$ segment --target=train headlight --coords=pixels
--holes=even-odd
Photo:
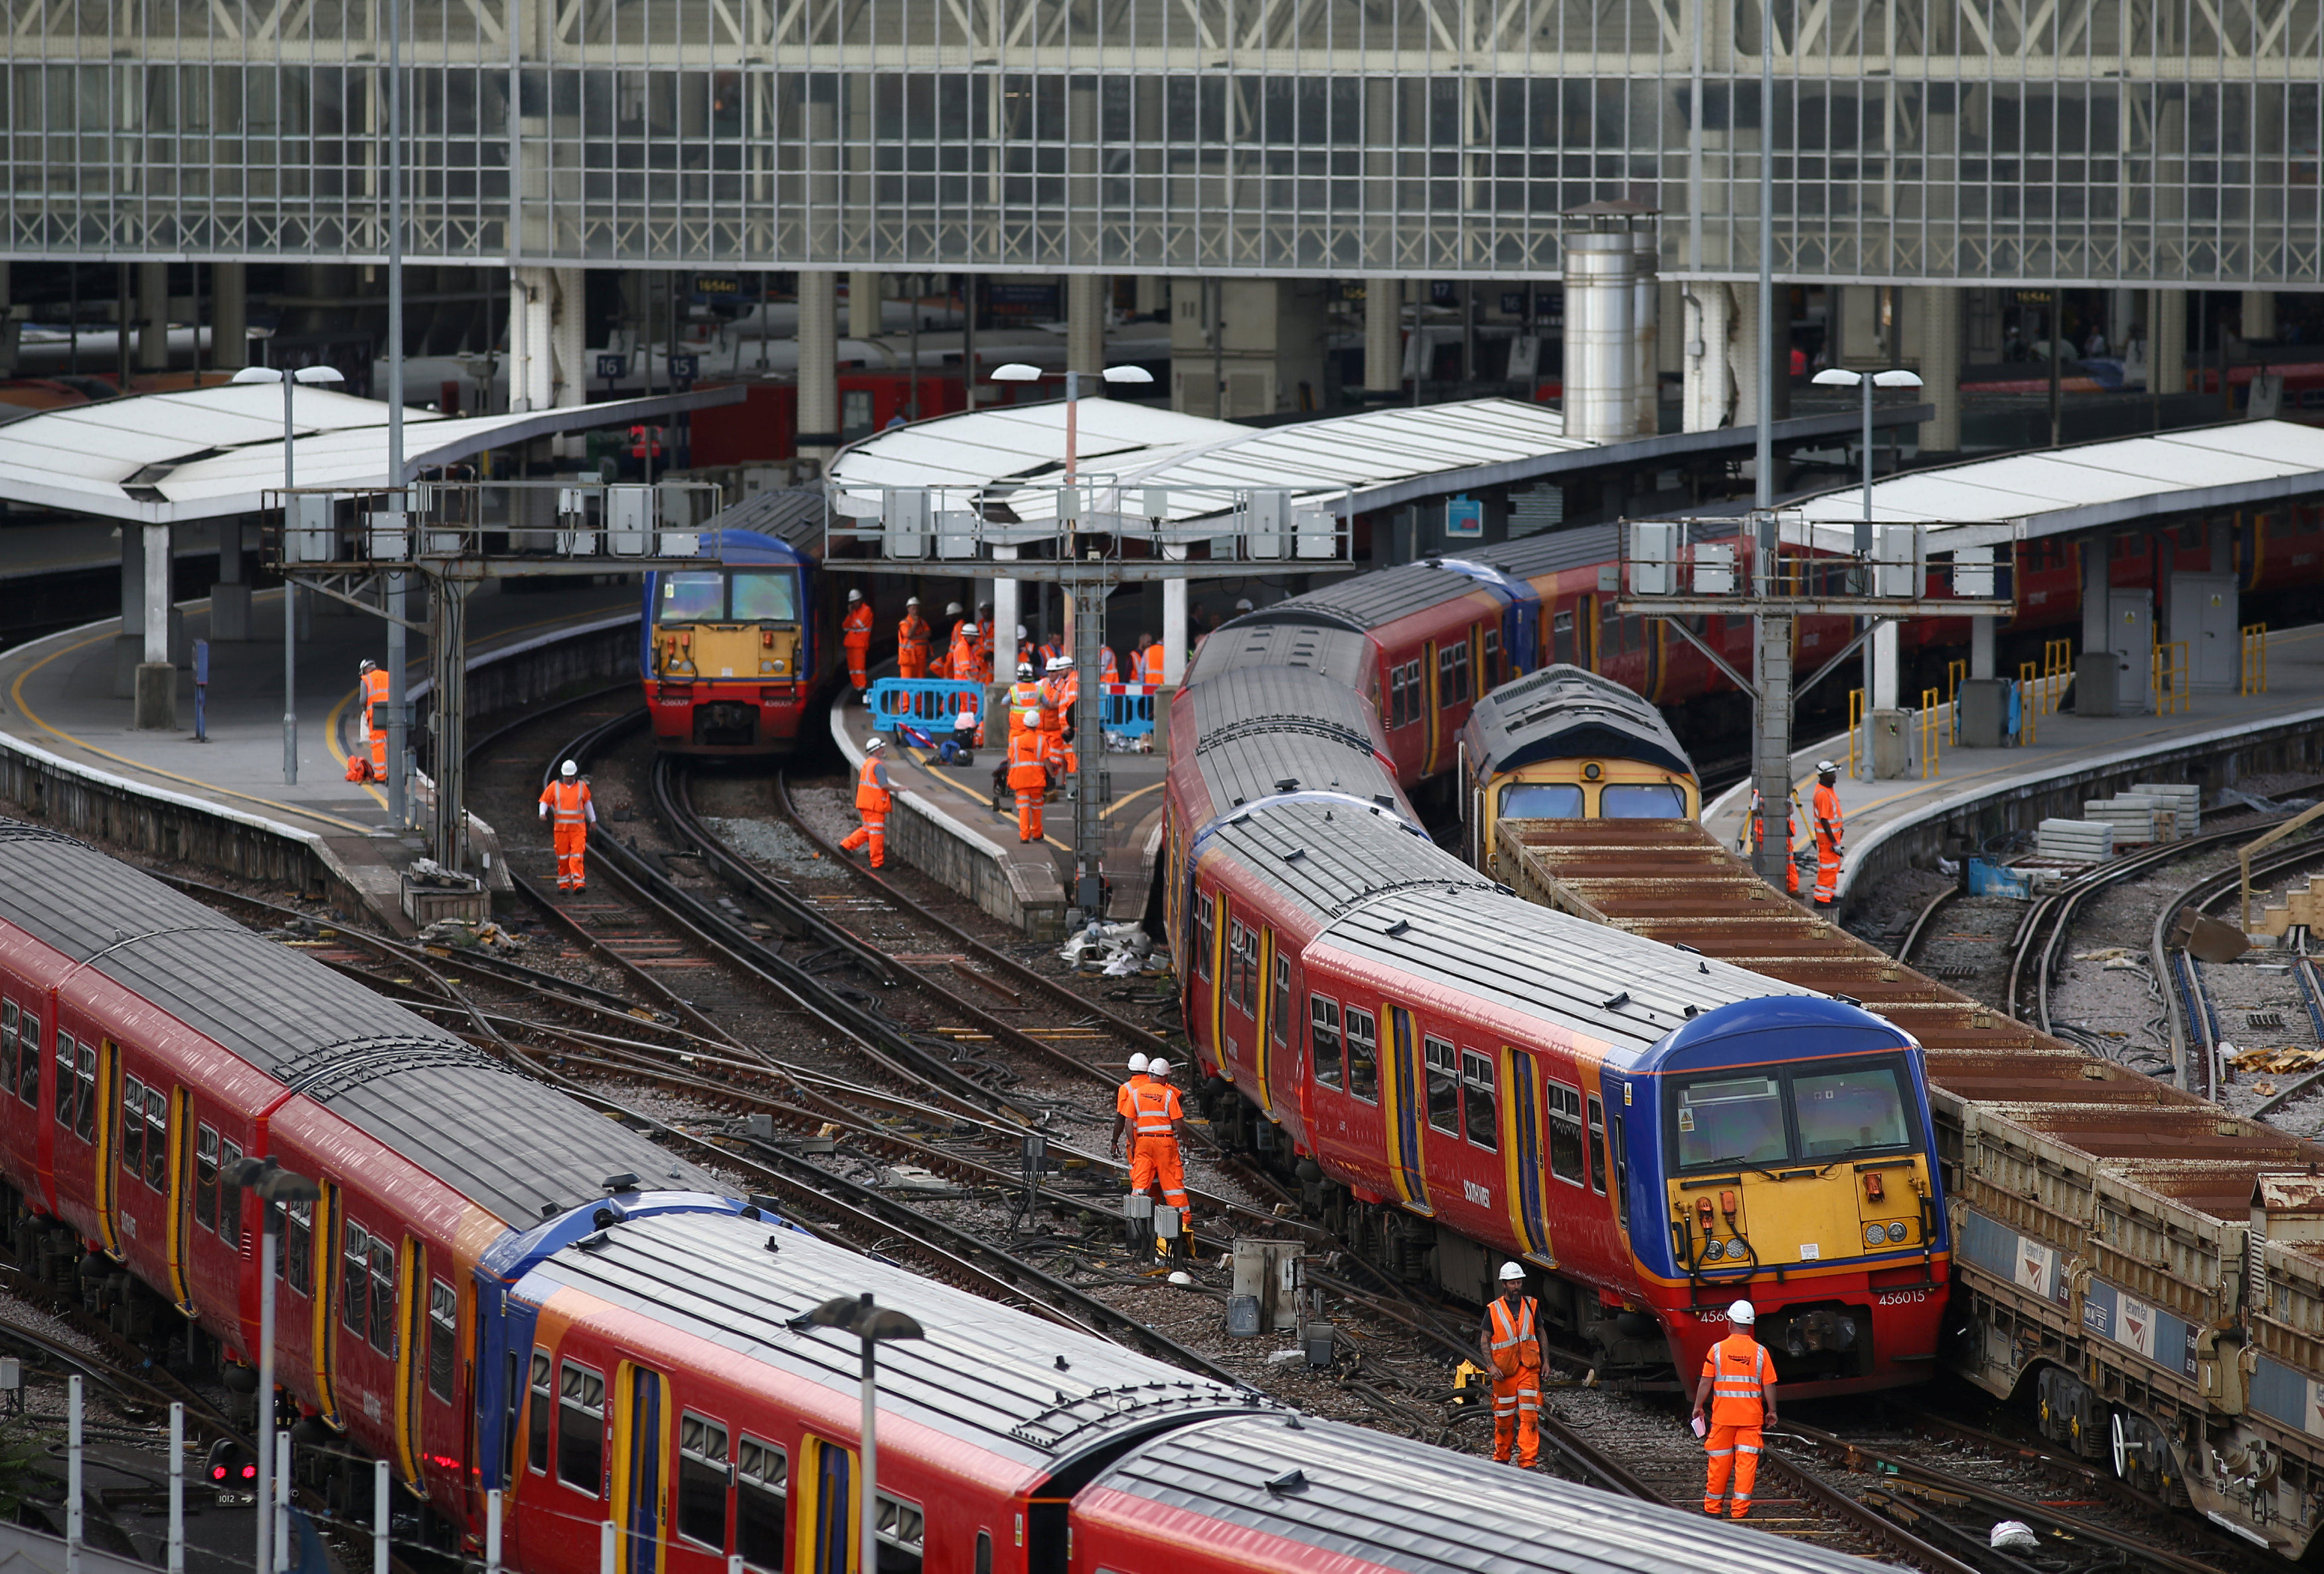
[[[1886,1238],[1887,1231],[1882,1225],[1876,1223],[1866,1226],[1865,1239],[1868,1245],[1879,1245]]]
[[[1743,1238],[1738,1238],[1729,1240],[1725,1249],[1728,1257],[1738,1260],[1745,1259],[1748,1255],[1748,1248]]]
[[[1889,1224],[1886,1232],[1889,1242],[1901,1243],[1906,1239],[1909,1233],[1907,1225],[1901,1221]]]

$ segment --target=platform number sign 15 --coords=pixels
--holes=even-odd
[[[670,356],[669,363],[672,381],[682,385],[691,384],[699,374],[699,356],[688,354]]]

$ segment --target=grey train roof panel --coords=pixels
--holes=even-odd
[[[844,1330],[794,1329],[789,1321],[834,1297],[872,1293],[878,1303],[916,1317],[927,1337],[883,1344],[879,1358],[879,1394],[884,1411],[1043,1472],[1096,1445],[1192,1414],[1275,1408],[1274,1401],[1174,1367],[1076,1328],[1058,1325],[805,1234],[729,1214],[669,1213],[620,1223],[604,1231],[602,1250],[565,1247],[526,1276],[518,1292],[530,1297],[561,1284],[604,1299],[624,1312],[845,1395],[852,1407],[860,1382],[861,1347]]]
[[[1375,815],[1344,803],[1294,799],[1261,805],[1225,821],[1213,834],[1212,844],[1250,870],[1265,885],[1302,904],[1323,924],[1390,894],[1416,890],[1455,892],[1467,898],[1493,895],[1498,888],[1485,877],[1386,812]]]
[[[821,488],[765,488],[720,511],[699,528],[704,532],[731,529],[753,531],[780,539],[813,556],[818,555],[826,517],[826,500]]]
[[[1190,691],[1199,741],[1193,756],[1219,812],[1277,793],[1304,789],[1348,792],[1406,813],[1393,771],[1374,751],[1383,744],[1371,706],[1351,690],[1309,670],[1280,667],[1239,668]]]
[[[1094,1485],[1316,1551],[1296,1559],[1300,1567],[1355,1563],[1429,1574],[1862,1574],[1867,1564],[1842,1553],[1720,1523],[1696,1513],[1636,1501],[1533,1472],[1500,1471],[1481,1492],[1473,1457],[1338,1422],[1252,1415],[1207,1421],[1149,1441],[1096,1477]],[[1277,1489],[1295,1470],[1303,1480],[1296,1487]],[[1292,1560],[1269,1559],[1254,1568],[1274,1568]]]
[[[1609,524],[1542,532],[1453,556],[1485,564],[1518,579],[1614,561],[1618,554],[1618,526]]]
[[[88,966],[357,1126],[509,1222],[537,1221],[542,1206],[599,1194],[605,1176],[627,1171],[703,1190],[729,1190],[632,1131],[606,1119],[309,956],[255,934],[215,910],[82,843],[0,820],[0,917]]]
[[[1476,581],[1455,571],[1416,563],[1355,575],[1323,589],[1303,594],[1246,614],[1222,626],[1222,630],[1274,623],[1307,623],[1366,632],[1480,589]]]
[[[1694,773],[1691,759],[1657,708],[1632,690],[1586,669],[1561,662],[1493,689],[1476,704],[1462,732],[1470,759],[1482,771],[1503,772],[1545,759],[1607,757],[1637,760],[1690,776]]]
[[[1351,689],[1362,692],[1371,677],[1374,648],[1362,634],[1341,629],[1298,623],[1250,623],[1239,620],[1212,631],[1202,642],[1189,665],[1185,682],[1190,686],[1209,681],[1230,670],[1252,667],[1297,667],[1315,671]]]

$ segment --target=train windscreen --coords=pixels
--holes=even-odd
[[[1579,786],[1561,783],[1515,783],[1503,786],[1499,791],[1499,813],[1502,817],[1522,819],[1558,819],[1583,817],[1582,791]]]
[[[732,575],[732,621],[737,622],[798,622],[797,575],[789,569],[739,570]]]
[[[1600,818],[1685,818],[1684,794],[1677,786],[1667,784],[1609,785],[1601,790]]]
[[[662,575],[656,621],[663,624],[684,624],[722,621],[724,598],[724,575],[716,571],[679,571]]]
[[[1674,1108],[1674,1149],[1679,1170],[1743,1164],[1824,1163],[1908,1146],[1915,1140],[1904,1065],[1895,1060],[1791,1064],[1748,1073],[1728,1071],[1694,1077],[1678,1083]]]
[[[679,571],[662,575],[656,621],[663,624],[779,622],[798,622],[798,575],[790,569],[740,570],[729,575],[713,571]]]

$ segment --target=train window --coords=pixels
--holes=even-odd
[[[555,1398],[551,1385],[552,1362],[547,1351],[536,1348],[531,1356],[530,1377],[530,1407],[527,1417],[527,1466],[533,1474],[546,1474],[549,1468],[549,1446],[550,1418]]]
[[[219,1178],[218,1168],[218,1139],[217,1132],[206,1125],[198,1126],[196,1157],[195,1219],[199,1227],[213,1230],[217,1229]]]
[[[1583,817],[1583,795],[1581,787],[1572,783],[1518,782],[1505,785],[1499,788],[1499,816],[1505,818],[1526,819],[1579,819]]]
[[[221,1241],[229,1247],[238,1248],[241,1241],[241,1206],[242,1188],[231,1178],[244,1155],[237,1145],[222,1141],[220,1146],[219,1169],[220,1180],[217,1230]]]
[[[1213,897],[1197,893],[1194,903],[1196,941],[1194,956],[1196,974],[1204,981],[1211,981],[1213,975],[1212,953],[1215,922],[1215,900]]]
[[[1619,1223],[1626,1230],[1628,1227],[1627,1186],[1628,1176],[1625,1129],[1625,1118],[1618,1114],[1611,1119],[1610,1140],[1615,1182],[1614,1193]]]
[[[144,1088],[141,1080],[124,1076],[123,1087],[120,1166],[134,1178],[142,1173],[144,1131]]]
[[[161,1090],[148,1088],[143,1094],[146,1137],[143,1174],[146,1184],[156,1191],[166,1191],[169,1163],[169,1098]]]
[[[1610,597],[1600,603],[1597,656],[1601,659],[1623,653],[1625,647],[1623,643],[1626,623],[1616,610],[1616,602]]]
[[[12,1087],[16,1084],[17,1077],[20,1009],[14,1002],[0,1000],[0,1066],[5,1066]]]
[[[724,576],[717,571],[684,571],[664,575],[659,580],[660,594],[656,611],[659,624],[684,624],[718,621],[723,617],[724,595]]]
[[[768,570],[761,571],[736,571],[732,577],[732,621],[738,622],[765,621],[793,622],[798,621],[795,575],[790,570]]]
[[[394,1332],[397,1326],[397,1252],[392,1242],[374,1237],[370,1245],[371,1305],[369,1339],[374,1348],[384,1354],[393,1355]]]
[[[1466,640],[1442,648],[1437,654],[1438,703],[1442,706],[1464,703],[1470,698],[1470,647]]]
[[[74,1133],[83,1140],[93,1140],[97,1092],[97,1050],[95,1045],[84,1042],[76,1050],[75,1067],[78,1084],[74,1120]]]
[[[880,1493],[875,1497],[875,1533],[877,1540],[877,1563],[879,1574],[919,1574],[923,1562],[925,1541],[925,1518],[921,1506]]]
[[[1273,990],[1269,1011],[1270,1036],[1276,1043],[1287,1043],[1289,1031],[1287,1022],[1291,1008],[1290,965],[1286,956],[1277,954],[1274,961]]]
[[[1314,1079],[1319,1084],[1337,1088],[1343,1084],[1343,1070],[1340,1013],[1337,1003],[1319,995],[1312,995],[1310,1009],[1310,1041]]]
[[[1601,1100],[1593,1094],[1588,1100],[1588,1121],[1590,1171],[1592,1189],[1599,1194],[1604,1195],[1608,1189],[1608,1172],[1605,1133],[1605,1118]]]
[[[557,1474],[558,1480],[594,1497],[601,1495],[604,1461],[604,1378],[595,1372],[566,1361],[561,1365],[557,1449]]]
[[[1469,1142],[1488,1151],[1495,1150],[1499,1140],[1493,1062],[1488,1056],[1468,1050],[1462,1054],[1462,1078],[1466,1131]]]
[[[1559,1178],[1578,1185],[1583,1182],[1583,1156],[1581,1095],[1577,1090],[1551,1082],[1545,1086],[1549,1129],[1550,1169]]]
[[[313,1205],[309,1201],[285,1204],[281,1262],[287,1288],[302,1296],[312,1295],[314,1276]]]
[[[26,1011],[22,1017],[19,1037],[19,1056],[15,1063],[15,1084],[20,1101],[36,1108],[39,1101],[42,1045],[42,1026],[40,1018]]]
[[[1575,613],[1571,610],[1554,612],[1552,620],[1552,644],[1553,658],[1555,662],[1572,664],[1578,660],[1575,649]]]
[[[1880,1065],[1793,1075],[1793,1101],[1800,1136],[1799,1156],[1811,1160],[1904,1145],[1911,1139],[1901,1087],[1894,1066]]]
[[[1230,919],[1226,997],[1229,1003],[1240,1009],[1249,1009],[1247,999],[1249,986],[1248,930],[1240,921]]]
[[[788,1478],[786,1452],[779,1447],[745,1436],[740,1442],[735,1512],[735,1551],[747,1566],[774,1574],[785,1568]]]
[[[1235,996],[1237,1006],[1247,1014],[1256,1017],[1260,986],[1259,959],[1258,929],[1237,923],[1234,926],[1238,932],[1235,941],[1238,955],[1239,985]]]
[[[1391,729],[1404,726],[1420,719],[1423,710],[1422,681],[1423,670],[1421,660],[1416,659],[1390,668],[1390,707],[1387,725]]]
[[[1777,1079],[1766,1075],[1720,1075],[1697,1079],[1680,1087],[1675,1105],[1678,1168],[1727,1164],[1781,1162],[1789,1155]]]
[[[1424,1040],[1427,1090],[1427,1113],[1429,1125],[1435,1129],[1457,1134],[1460,1128],[1461,1082],[1457,1052],[1452,1045],[1430,1037]]]
[[[1344,1015],[1348,1060],[1348,1092],[1374,1103],[1378,1099],[1378,1056],[1376,1023],[1372,1014],[1349,1007]]]
[[[1683,790],[1672,783],[1609,785],[1600,790],[1600,818],[1682,818],[1686,817]]]
[[[1496,686],[1504,680],[1502,659],[1501,633],[1498,628],[1489,628],[1483,632],[1482,646],[1485,667],[1485,681],[1488,686]]]
[[[436,1398],[449,1403],[454,1397],[453,1388],[456,1365],[456,1298],[451,1286],[441,1280],[429,1281],[428,1372],[429,1389]]]
[[[679,1452],[676,1527],[681,1537],[723,1551],[726,1547],[730,1471],[728,1464],[728,1432],[723,1425],[691,1413],[682,1413],[679,1427]]]
[[[992,1574],[992,1539],[990,1532],[981,1529],[977,1534],[973,1574]]]
[[[367,1230],[347,1219],[342,1223],[342,1320],[344,1327],[360,1339],[365,1333],[369,1302],[368,1281],[370,1238]]]
[[[76,1084],[74,1072],[76,1046],[71,1036],[59,1028],[54,1060],[54,1114],[58,1125],[69,1128],[72,1124]]]

